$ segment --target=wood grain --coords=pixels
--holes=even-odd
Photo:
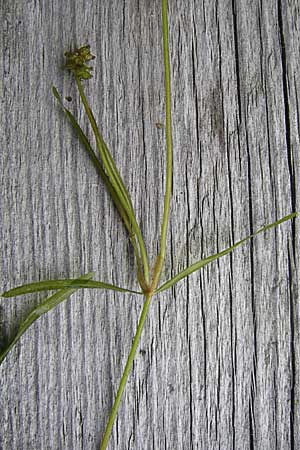
[[[164,130],[155,125],[164,121],[164,104],[160,9],[160,0],[84,1],[0,1],[2,31],[1,44],[1,170],[0,239],[1,289],[7,289],[27,282],[58,277],[72,277],[94,269],[99,280],[135,288],[133,256],[120,221],[91,164],[50,93],[53,83],[64,96],[73,96],[72,107],[86,130],[87,123],[70,76],[60,70],[65,49],[89,42],[95,55],[95,77],[86,85],[95,113],[133,198],[152,262],[157,250],[164,182]],[[299,220],[272,230],[194,275],[154,300],[110,443],[109,449],[152,450],[298,450],[300,446],[300,398],[299,261],[300,240]],[[222,249],[265,224],[299,209],[300,81],[300,8],[297,1],[235,0],[213,1],[169,0],[173,101],[174,151],[174,178],[172,215],[164,280],[198,259]],[[143,301],[137,297],[92,291],[80,292],[35,323],[0,368],[0,450],[97,450],[138,321]],[[1,299],[1,338],[3,342],[16,331],[19,321],[44,297],[32,295],[17,299]]]

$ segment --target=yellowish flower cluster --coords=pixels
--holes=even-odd
[[[91,78],[92,76],[91,72],[93,68],[87,65],[86,63],[96,58],[90,52],[90,47],[91,46],[87,45],[66,53],[65,54],[67,60],[64,68],[65,68],[73,72],[74,75],[81,80],[86,80]]]

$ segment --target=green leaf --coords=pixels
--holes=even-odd
[[[122,179],[119,172],[107,147],[101,135],[99,130],[93,113],[85,95],[80,79],[75,76],[77,85],[80,95],[82,101],[88,118],[92,127],[95,137],[97,146],[101,160],[108,176],[126,212],[134,215],[132,204],[128,191],[126,189]]]
[[[148,281],[149,275],[148,257],[141,231],[139,226],[137,223],[131,199],[109,150],[102,137],[97,125],[95,118],[85,95],[80,79],[75,77],[80,96],[95,136],[96,142],[100,157],[106,172],[120,202],[126,212],[133,230],[136,235],[140,250],[140,253],[144,269],[144,276],[146,281]]]
[[[145,262],[145,251],[143,246],[143,242],[140,230],[136,222],[131,201],[128,193],[123,183],[123,195],[120,186],[120,181],[118,182],[114,181],[114,178],[110,179],[107,175],[102,165],[91,146],[91,145],[87,137],[79,125],[74,116],[64,105],[60,96],[56,88],[52,85],[52,90],[53,94],[58,101],[65,113],[78,136],[81,143],[83,144],[93,163],[100,175],[121,217],[128,232],[134,248],[134,251],[137,262],[139,272],[141,272],[140,256],[137,247],[135,237],[136,235],[139,242],[139,245],[144,256],[144,265],[148,266]],[[102,140],[99,144],[104,146],[104,150],[106,150],[106,154],[110,160],[111,164],[114,164],[111,156],[102,138],[99,134]],[[127,193],[128,197],[125,204],[124,201],[124,189]]]
[[[26,318],[20,325],[16,335],[12,338],[8,345],[1,351],[0,356],[0,364],[2,363],[6,356],[15,345],[28,328],[42,315],[46,313],[68,298],[79,289],[77,288],[70,288],[61,290],[48,298],[30,312]],[[92,278],[94,274],[91,272],[79,278],[80,281],[88,280]]]
[[[110,194],[115,205],[129,232],[130,232],[130,224],[128,218],[124,209],[120,202],[115,190],[104,170],[101,163],[93,150],[87,137],[79,125],[74,116],[64,105],[60,96],[56,88],[53,85],[52,91],[65,113],[78,136],[80,141],[83,145],[90,157],[93,163],[100,175],[102,180]]]
[[[85,148],[91,159],[96,168],[100,174],[102,179],[106,182],[109,181],[100,162],[94,152],[89,142],[87,137],[79,125],[74,116],[64,105],[60,96],[56,88],[52,85],[52,90],[53,94],[58,101],[76,132],[81,142]]]
[[[239,246],[259,234],[291,219],[292,219],[299,215],[296,213],[292,213],[273,223],[265,226],[253,234],[241,240],[230,247],[224,250],[219,253],[212,255],[206,258],[195,263],[184,270],[171,279],[166,282],[155,291],[155,293],[159,293],[171,287],[178,282],[184,278],[188,276],[194,272],[202,268],[213,261],[218,259],[226,255],[231,252]]]
[[[47,290],[67,289],[68,288],[78,289],[82,288],[101,289],[112,290],[124,293],[143,294],[140,292],[130,290],[116,286],[111,284],[105,283],[88,279],[77,278],[77,279],[48,280],[44,281],[36,282],[20,286],[3,293],[1,297],[13,297],[26,294]]]

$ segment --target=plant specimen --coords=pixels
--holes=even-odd
[[[64,67],[72,73],[87,117],[94,134],[96,146],[95,150],[73,115],[65,106],[57,90],[53,86],[53,94],[64,111],[74,130],[93,163],[109,193],[127,232],[131,243],[136,265],[136,277],[141,290],[135,291],[99,281],[93,280],[94,274],[88,273],[78,279],[50,280],[37,282],[21,286],[10,290],[1,295],[4,297],[10,297],[47,290],[57,290],[55,294],[46,299],[32,311],[20,325],[17,333],[0,355],[0,364],[32,323],[42,315],[69,297],[80,288],[105,289],[144,296],[144,303],[137,329],[119,386],[100,449],[106,450],[122,396],[134,359],[150,305],[153,297],[170,288],[176,283],[217,259],[226,255],[242,244],[256,235],[297,216],[295,212],[284,217],[271,224],[265,226],[252,235],[245,238],[228,248],[218,253],[196,262],[179,273],[174,277],[160,284],[160,278],[165,261],[167,237],[172,191],[172,138],[171,103],[171,89],[168,34],[167,0],[162,0],[162,27],[165,82],[165,108],[166,162],[165,193],[162,218],[159,250],[154,266],[149,268],[148,258],[141,229],[136,219],[134,208],[128,191],[125,186],[114,160],[100,132],[94,116],[84,91],[84,83],[92,77],[92,68],[89,64],[94,58],[88,45],[83,46],[66,53],[66,63]]]

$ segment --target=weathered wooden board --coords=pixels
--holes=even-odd
[[[60,70],[65,49],[89,42],[95,55],[95,76],[88,84],[88,94],[106,139],[112,149],[134,201],[152,260],[157,250],[164,183],[164,130],[155,125],[164,121],[164,101],[160,11],[160,1],[138,0],[85,1],[1,0],[1,10],[1,193],[0,216],[1,250],[1,290],[34,280],[74,276],[95,269],[98,279],[135,287],[133,257],[116,213],[91,164],[50,93],[53,83],[64,96],[71,95],[73,108],[86,130],[87,123],[70,76]],[[300,442],[299,220],[270,231],[154,300],[110,444],[109,449],[158,450],[299,450]],[[200,258],[223,248],[261,226],[299,208],[300,75],[300,9],[298,1],[234,0],[215,1],[169,0],[173,99],[174,152],[174,185],[168,257],[163,279]],[[142,304],[139,298],[92,291],[81,292],[38,321],[26,334],[1,367],[0,450],[97,450],[134,334]],[[43,297],[33,295],[17,299],[1,299],[1,340],[13,334],[20,320]]]

